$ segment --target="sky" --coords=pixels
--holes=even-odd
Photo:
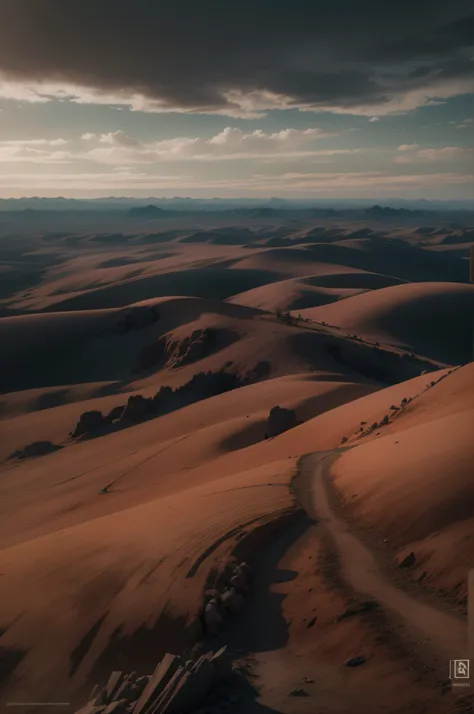
[[[0,197],[41,196],[93,197],[97,196],[372,198],[474,199],[474,12],[471,0],[232,0],[0,0]]]

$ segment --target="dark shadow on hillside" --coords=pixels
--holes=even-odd
[[[226,644],[232,654],[238,650],[248,653],[266,652],[283,648],[288,642],[288,625],[282,614],[282,604],[286,597],[284,593],[278,591],[278,584],[295,580],[298,576],[298,572],[279,569],[279,564],[286,551],[301,537],[313,521],[305,514],[299,514],[297,520],[285,528],[270,541],[268,546],[262,549],[251,564],[257,577],[252,592],[248,595],[243,613],[228,620],[219,636],[208,640],[209,646],[215,649]]]
[[[222,370],[215,372],[201,372],[194,375],[188,382],[174,390],[170,387],[161,387],[154,397],[147,398],[140,394],[136,394],[128,398],[127,404],[116,405],[105,417],[98,409],[81,414],[74,430],[70,432],[70,437],[82,440],[100,437],[167,414],[199,401],[266,379],[270,375],[271,365],[266,361],[261,361],[242,375]],[[62,448],[48,441],[31,444],[15,452],[9,458],[24,458],[41,455]],[[110,485],[101,490],[107,494]]]
[[[28,650],[14,647],[4,646],[0,644],[0,692],[4,684],[6,684],[16,668],[28,652]],[[0,640],[9,628],[9,626],[0,626]]]
[[[143,623],[131,633],[125,633],[123,624],[113,631],[106,646],[91,667],[90,674],[85,689],[88,695],[91,688],[97,683],[102,685],[107,682],[111,671],[116,670],[127,672],[137,671],[141,674],[151,674],[159,662],[167,652],[179,654],[188,652],[200,634],[198,621],[189,625],[186,617],[176,617],[171,615],[166,608],[152,626],[148,627]]]
[[[90,649],[107,615],[107,611],[92,627],[84,636],[70,656],[69,676],[73,676],[76,672],[84,658]]]

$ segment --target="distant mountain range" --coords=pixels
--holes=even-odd
[[[131,215],[145,217],[159,217],[160,210],[173,212],[220,211],[243,210],[260,212],[260,217],[272,215],[272,211],[312,210],[312,209],[332,211],[374,209],[404,209],[412,211],[459,211],[474,210],[474,201],[439,201],[394,199],[384,199],[382,207],[373,205],[375,201],[367,199],[285,199],[278,198],[260,199],[243,198],[227,199],[216,198],[198,199],[183,197],[166,198],[150,197],[143,198],[125,197],[110,197],[89,199],[26,197],[15,199],[0,199],[0,211],[23,211],[27,210],[44,211],[127,211],[138,209]]]

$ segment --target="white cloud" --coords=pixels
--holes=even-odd
[[[127,134],[122,130],[100,134],[89,132],[82,134],[79,142],[68,142],[63,139],[35,139],[0,142],[0,162],[30,161],[48,163],[60,161],[85,161],[111,165],[127,165],[150,164],[165,161],[171,162],[189,160],[204,162],[224,160],[262,160],[268,162],[298,158],[310,158],[320,162],[329,162],[333,156],[359,153],[364,150],[359,148],[343,149],[318,148],[317,141],[336,135],[316,127],[305,129],[288,128],[271,133],[258,130],[247,132],[235,127],[228,127],[210,138],[194,137],[178,137],[156,141],[143,141]],[[57,148],[69,144],[68,149],[58,153]]]
[[[43,139],[11,140],[0,141],[0,162],[14,163],[21,162],[44,163],[63,163],[69,159],[70,154],[66,151],[57,151],[56,147],[64,146],[69,143],[61,138],[51,140]]]
[[[332,156],[341,153],[359,153],[361,149],[317,149],[314,144],[315,140],[327,138],[335,135],[317,128],[312,128],[301,130],[291,128],[272,133],[267,133],[261,130],[246,133],[239,128],[227,127],[219,133],[207,139],[196,137],[179,137],[157,141],[144,142],[130,136],[121,130],[100,135],[92,148],[81,157],[103,163],[152,163],[165,160],[170,161],[188,160],[203,161],[249,159],[269,159],[273,160],[300,157]]]
[[[388,101],[350,107],[329,105],[313,107],[298,107],[303,111],[310,111],[317,112],[326,111],[341,114],[364,116],[382,116],[406,114],[424,106],[434,106],[443,104],[449,99],[459,95],[472,93],[472,78],[454,81],[448,80],[438,83],[435,89],[418,89],[406,92],[395,97]]]
[[[59,138],[51,140],[42,138],[40,139],[11,140],[0,141],[0,146],[62,146],[68,143],[66,139]]]
[[[410,197],[425,192],[432,196],[459,196],[460,191],[470,197],[472,190],[472,177],[457,173],[406,174],[395,176],[382,172],[321,172],[285,172],[278,175],[252,174],[243,178],[209,179],[199,176],[151,174],[121,166],[119,171],[113,169],[109,172],[82,172],[25,174],[0,174],[0,188],[3,195],[37,195],[40,186],[42,195],[74,195],[110,195],[111,191],[124,195],[166,195],[182,194],[200,196],[218,195],[223,196],[255,196],[267,197],[272,195],[293,196],[357,196],[373,198],[396,195]]]
[[[468,119],[461,120],[459,123],[455,121],[449,123],[455,124],[457,129],[474,128],[474,119],[470,118],[466,118]]]
[[[228,91],[221,94],[228,104],[222,108],[198,106],[184,108],[177,105],[171,105],[162,100],[149,98],[142,94],[116,90],[111,92],[62,82],[17,82],[0,79],[0,98],[32,103],[59,102],[77,104],[105,105],[117,108],[127,108],[131,111],[140,112],[162,113],[211,114],[237,118],[260,119],[266,116],[269,111],[294,109],[318,113],[325,112],[369,117],[372,122],[384,116],[395,114],[405,114],[424,106],[432,106],[445,103],[449,98],[462,94],[472,93],[472,80],[468,78],[441,82],[433,89],[418,89],[402,93],[389,100],[354,106],[340,106],[336,104],[314,104],[297,102],[293,97],[265,90],[247,92],[237,91]]]
[[[428,148],[422,149],[416,144],[411,145],[402,145],[397,148],[402,154],[395,157],[394,162],[400,164],[407,164],[409,163],[439,161],[459,158],[470,158],[474,152],[474,149],[467,149],[462,147],[448,146],[441,148]]]

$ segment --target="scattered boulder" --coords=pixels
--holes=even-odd
[[[15,458],[24,459],[47,455],[62,448],[60,445],[56,445],[49,441],[37,441],[39,442],[34,442],[26,446],[22,449],[17,450],[12,453],[10,457],[11,459]]]
[[[301,687],[296,687],[290,691],[290,696],[297,697],[307,697],[310,695]]]
[[[407,568],[412,566],[416,562],[416,558],[415,553],[411,552],[408,554],[403,558],[399,561],[398,566],[400,568]]]
[[[92,434],[102,429],[107,425],[107,421],[100,410],[92,410],[82,413],[81,415],[72,436],[75,437]]]
[[[339,622],[345,619],[370,611],[377,609],[379,607],[379,603],[375,600],[365,600],[367,601],[360,602],[356,601],[349,604],[341,614],[336,618],[335,622]]]
[[[249,582],[253,579],[253,571],[251,567],[244,561],[239,564],[238,568],[246,575],[248,583]]]
[[[346,667],[356,667],[364,664],[368,661],[364,655],[360,655],[358,656],[349,658],[345,663],[344,663]]]
[[[209,635],[213,636],[217,635],[223,623],[223,618],[218,610],[217,603],[212,600],[205,605],[204,612],[204,620],[206,631]]]
[[[216,712],[226,711],[240,700],[239,694],[232,691],[232,663],[226,647],[222,647],[216,652],[210,651],[198,657],[196,661],[188,660],[185,664],[181,658],[168,653],[160,662],[152,675],[138,677],[136,671],[127,675],[118,671],[112,672],[105,688],[97,686],[92,690],[89,702],[77,714],[136,714],[191,714],[191,712]],[[138,698],[135,691],[141,687],[143,691]]]
[[[283,408],[277,405],[271,409],[267,421],[267,427],[266,432],[269,438],[275,437],[282,433],[299,425],[301,422],[297,419],[295,411],[291,409]]]
[[[239,569],[235,569],[234,573],[230,579],[230,584],[237,592],[242,594],[248,592],[248,587],[247,580],[244,574]]]
[[[225,591],[222,595],[222,602],[226,610],[231,614],[238,614],[242,612],[243,606],[243,600],[242,595],[235,590],[232,586],[230,589]]]

